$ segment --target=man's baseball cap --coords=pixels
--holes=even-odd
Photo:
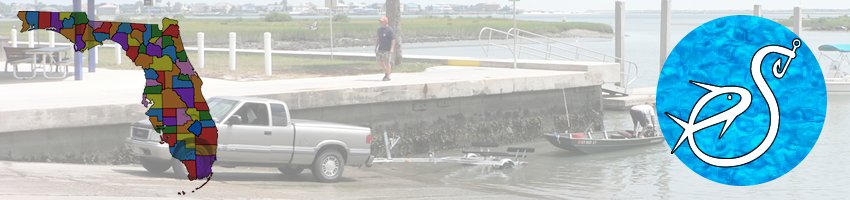
[[[379,21],[386,22],[388,22],[388,18],[385,16],[384,16],[380,18]]]

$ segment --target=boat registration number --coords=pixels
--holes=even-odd
[[[576,144],[592,145],[596,144],[597,141],[585,140],[580,140],[576,142],[578,143]]]

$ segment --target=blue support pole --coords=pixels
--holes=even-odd
[[[95,54],[98,52],[94,49],[90,49],[88,52],[88,60],[89,72],[95,72],[96,62]],[[95,1],[93,0],[88,0],[88,12],[87,16],[88,16],[90,22],[95,20]]]
[[[83,80],[82,67],[82,53],[80,52],[75,51],[74,54],[74,68],[75,80]],[[73,11],[76,12],[80,12],[82,11],[81,6],[81,0],[73,0]]]

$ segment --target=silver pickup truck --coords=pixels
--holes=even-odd
[[[354,166],[365,164],[371,160],[371,144],[372,138],[370,128],[342,124],[305,120],[291,119],[287,105],[283,102],[269,99],[245,97],[215,97],[208,100],[211,115],[218,129],[217,160],[213,165],[230,168],[240,166],[277,167],[285,176],[294,176],[299,174],[306,168],[310,168],[314,176],[321,182],[337,182],[342,175],[346,164]],[[160,134],[154,131],[149,120],[141,120],[131,124],[130,135],[125,141],[126,145],[139,159],[143,167],[151,172],[160,173],[172,168],[178,176],[186,177],[187,173],[185,167],[170,154],[169,145],[161,142]]]

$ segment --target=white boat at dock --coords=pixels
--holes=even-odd
[[[850,44],[833,44],[831,45],[822,45],[817,49],[821,52],[818,59],[819,63],[823,58],[826,58],[825,62],[830,68],[824,72],[824,76],[826,88],[828,94],[850,94],[850,74],[849,74],[841,68],[845,63],[850,68]],[[832,52],[836,52],[838,56],[832,57],[828,55]]]

